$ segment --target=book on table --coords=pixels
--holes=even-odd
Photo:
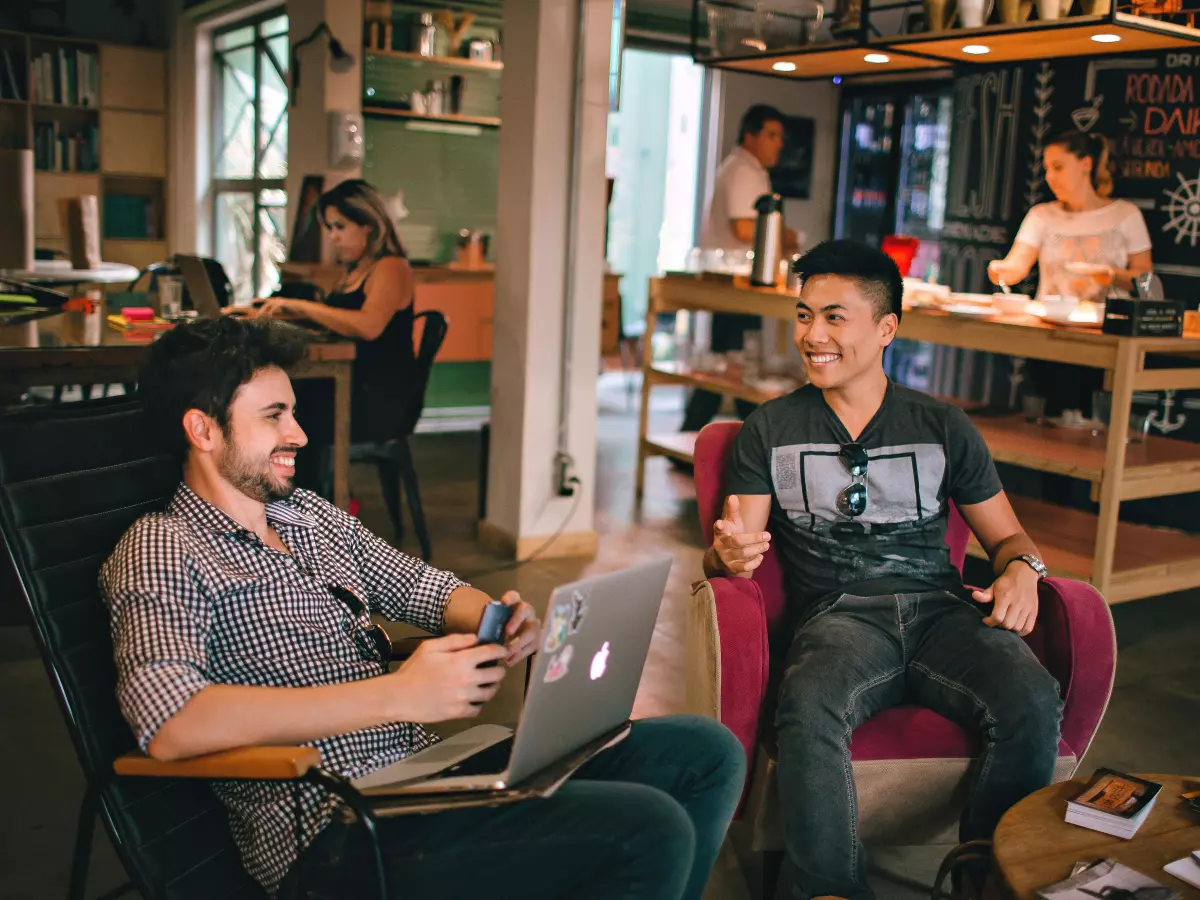
[[[1102,767],[1096,771],[1092,778],[1079,794],[1067,802],[1065,821],[1121,838],[1131,839],[1151,812],[1161,788],[1160,784]]]

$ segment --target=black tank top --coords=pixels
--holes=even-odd
[[[369,431],[373,440],[385,440],[393,436],[391,431],[397,418],[403,416],[403,409],[408,399],[406,387],[414,382],[415,357],[413,342],[413,298],[410,294],[405,306],[395,312],[380,335],[372,341],[357,340],[353,375],[353,398],[352,425],[355,433],[366,436]],[[325,303],[331,307],[354,310],[361,309],[365,301],[365,286],[370,274],[355,288],[348,291],[334,291],[326,296]],[[401,397],[406,402],[396,403]]]

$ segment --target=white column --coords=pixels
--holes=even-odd
[[[361,112],[363,11],[362,3],[343,0],[288,0],[289,37],[292,44],[307,37],[321,22],[325,22],[346,50],[354,56],[354,65],[346,72],[339,73],[330,71],[328,41],[322,36],[298,51],[301,73],[295,104],[289,108],[288,133],[288,173],[286,184],[288,193],[287,236],[289,241],[302,181],[305,175],[323,174],[326,190],[345,178],[361,177],[361,166],[333,169],[329,165],[329,111]]]
[[[491,395],[491,444],[486,522],[481,523],[481,538],[525,557],[561,528],[564,533],[543,555],[588,555],[595,550],[593,522],[596,442],[596,387],[604,264],[605,168],[611,0],[506,0],[504,11],[504,68],[502,88],[495,309]],[[555,459],[559,441],[558,426],[561,391],[570,398],[566,445],[581,485],[578,498],[558,496]],[[575,139],[576,39],[583,5],[582,82],[575,201],[572,205],[572,145]],[[570,335],[568,376],[563,380],[564,332]]]

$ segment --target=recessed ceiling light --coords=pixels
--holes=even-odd
[[[962,51],[967,54],[974,55],[983,55],[991,52],[989,46],[978,44],[968,44],[963,47]]]
[[[1100,43],[1115,43],[1121,41],[1121,36],[1110,33],[1099,33],[1091,37],[1092,41]]]
[[[791,72],[795,71],[797,67],[794,62],[781,61],[773,64],[772,69],[779,72]]]
[[[885,54],[879,53],[869,53],[864,56],[864,62],[875,64],[885,64],[890,62],[890,57]]]

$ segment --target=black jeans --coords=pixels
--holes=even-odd
[[[1004,812],[1018,800],[1050,783],[1057,755],[1062,704],[1056,682],[1017,633],[985,626],[981,606],[942,591],[867,597],[845,594],[806,617],[797,629],[786,660],[777,713],[779,748],[778,784],[788,858],[794,879],[791,896],[798,899],[828,894],[853,900],[869,900],[873,895],[867,884],[865,852],[857,832],[857,802],[849,751],[852,732],[863,721],[881,710],[910,701],[931,709],[983,736],[983,753],[960,828],[962,841],[989,837]]]
[[[715,353],[722,353],[732,350],[740,350],[743,346],[744,331],[761,329],[761,317],[737,314],[713,313],[711,331],[711,350]],[[682,432],[695,432],[700,430],[714,418],[721,404],[721,395],[706,390],[694,389],[691,394],[686,405]],[[735,405],[739,417],[744,420],[758,405],[736,398]]]
[[[595,900],[699,900],[743,788],[746,756],[738,740],[718,722],[690,715],[638,721],[624,741],[589,762],[551,797],[490,809],[475,809],[380,819],[379,833],[391,888],[398,898],[499,898]],[[290,869],[279,897],[368,898],[376,897],[374,869],[362,827],[337,823],[328,826]]]

